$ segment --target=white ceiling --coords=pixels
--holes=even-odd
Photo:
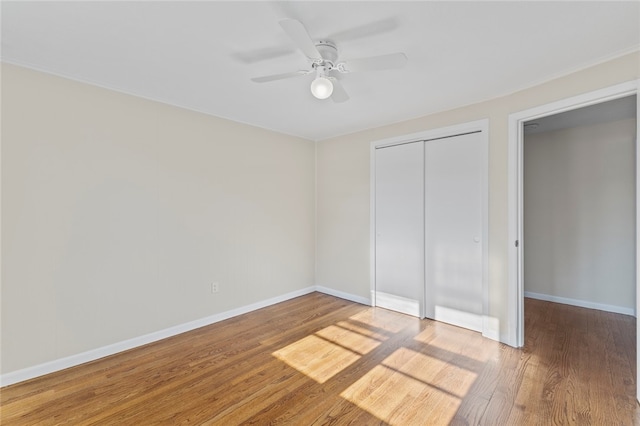
[[[528,121],[524,126],[525,133],[530,134],[541,133],[576,127],[592,125],[620,120],[636,118],[637,114],[637,95],[632,95],[564,112]]]
[[[318,140],[392,123],[504,95],[640,47],[640,2],[440,2],[352,1],[328,2],[48,2],[2,1],[2,60],[171,104],[313,140]],[[404,51],[410,60],[404,69],[347,74],[341,81],[352,99],[342,104],[314,99],[308,90],[313,75],[260,84],[249,81],[253,77],[305,69],[308,60],[294,46],[277,22],[285,17],[303,21],[313,39],[330,39],[338,44],[342,60]]]

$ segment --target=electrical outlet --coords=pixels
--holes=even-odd
[[[211,293],[215,293],[219,292],[219,283],[215,282],[214,282],[212,283],[211,284]]]

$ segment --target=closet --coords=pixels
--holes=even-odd
[[[374,267],[375,305],[423,318],[429,318],[478,331],[482,329],[487,300],[483,282],[486,272],[486,225],[487,139],[482,130],[430,139],[378,146],[374,148],[375,186],[375,242]]]

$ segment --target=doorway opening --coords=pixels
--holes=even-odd
[[[618,303],[606,298],[593,301],[592,308],[600,309],[614,307],[623,308],[622,313],[637,315],[638,309],[638,253],[636,249],[640,236],[637,224],[639,211],[638,206],[638,149],[637,144],[638,124],[638,81],[632,81],[509,115],[509,172],[508,176],[509,190],[509,232],[508,268],[509,326],[506,335],[500,340],[516,347],[524,346],[524,315],[525,279],[525,255],[528,242],[525,231],[525,152],[526,125],[530,128],[536,126],[547,125],[555,119],[562,118],[563,113],[580,117],[581,108],[589,114],[594,113],[600,123],[595,125],[606,127],[607,113],[602,112],[609,102],[618,100],[618,104],[635,105],[635,109],[631,114],[635,121],[634,127],[635,135],[631,143],[633,147],[631,154],[633,194],[631,220],[633,227],[631,233],[631,248],[635,253],[625,253],[631,260],[633,269],[631,298],[633,303]],[[585,290],[581,289],[573,297],[560,293],[555,301],[565,302],[584,299]],[[572,200],[566,201],[581,204],[575,198],[576,194],[571,193]],[[588,243],[582,246],[588,250],[592,248]],[[579,269],[579,263],[572,266]],[[537,292],[529,290],[529,295]],[[605,198],[612,194],[604,194]],[[587,236],[586,240],[595,236]],[[573,157],[574,162],[579,160]],[[614,193],[618,188],[613,188]]]
[[[523,154],[523,239],[521,247],[523,260],[523,293],[525,297],[628,315],[635,315],[635,172],[636,96],[632,95],[524,122]]]

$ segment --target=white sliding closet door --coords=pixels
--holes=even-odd
[[[485,149],[482,137],[480,132],[428,141],[424,142],[424,159],[425,181],[424,195],[425,233],[425,312],[426,317],[482,332],[483,296],[483,193]]]
[[[376,305],[382,307],[417,316],[423,316],[421,303],[424,297],[424,200],[423,141],[375,149],[375,277]]]

